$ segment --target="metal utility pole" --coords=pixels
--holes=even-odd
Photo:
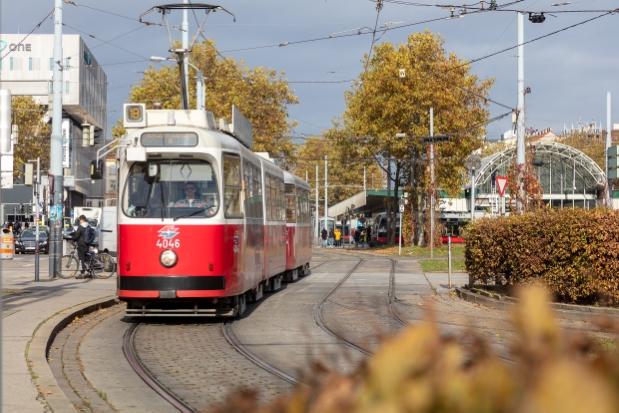
[[[4,153],[6,149],[6,143],[10,144],[11,124],[12,98],[11,91],[7,89],[0,89],[0,153]],[[3,333],[2,317],[0,317],[0,366],[4,366],[2,352]],[[2,380],[3,375],[0,367],[0,412],[2,411],[3,399],[3,378]],[[0,189],[0,216],[3,224],[5,219],[5,208],[2,202]],[[0,298],[0,314],[2,314],[3,308],[2,301]],[[0,277],[0,292],[2,289],[2,277]],[[0,156],[0,161],[7,158],[4,156]],[[1,260],[0,261],[0,271],[1,269]]]
[[[518,95],[517,108],[517,123],[516,127],[517,143],[517,165],[523,169],[518,176],[520,189],[516,207],[518,212],[522,214],[524,207],[522,201],[524,198],[524,193],[523,176],[525,165],[525,120],[524,115],[525,111],[524,104],[524,36],[524,14],[520,12],[517,13],[518,27],[518,68],[517,91]]]
[[[55,0],[54,25],[53,73],[53,98],[52,121],[52,130],[50,146],[50,168],[49,172],[53,177],[53,188],[50,187],[51,194],[49,207],[50,211],[50,218],[55,218],[50,221],[50,236],[48,241],[49,255],[49,274],[50,278],[55,278],[55,264],[61,254],[62,249],[61,240],[63,194],[62,135],[62,95],[63,73],[62,24],[63,0]],[[56,208],[56,213],[51,213],[53,208]]]
[[[364,166],[363,184],[363,188],[365,192],[366,190],[366,166]]]
[[[430,160],[431,190],[430,213],[430,245],[431,259],[433,259],[433,252],[434,230],[434,144],[431,140],[430,147]],[[431,106],[430,111],[430,135],[431,139],[434,135],[433,124],[433,109]]]
[[[316,235],[315,235],[318,240],[319,236],[319,166],[320,165],[316,164],[316,189],[315,210],[315,223]]]
[[[325,193],[324,206],[324,216],[325,220],[324,227],[327,231],[328,233],[328,219],[327,221],[328,215],[328,200],[327,202],[328,194],[328,157],[329,156],[325,155],[325,188],[324,195]]]
[[[607,194],[607,204],[611,209],[613,208],[612,201],[612,190],[613,192],[612,184],[612,180],[608,179],[609,173],[609,162],[608,151],[612,144],[612,136],[611,113],[611,93],[607,91],[607,125],[606,148],[606,173],[608,189]]]
[[[35,282],[39,282],[39,260],[40,256],[39,247],[39,210],[40,182],[40,156],[35,160],[28,160],[28,162],[37,162],[37,170],[36,181],[33,186],[33,201],[35,204],[35,245]]]
[[[187,51],[189,46],[188,27],[188,9],[184,7],[183,12],[183,22],[181,27],[182,33],[182,48]],[[185,54],[183,60],[184,74],[185,82],[185,87],[183,91],[187,104],[189,101],[189,80],[188,73],[189,75],[188,62],[188,56],[189,55]],[[183,4],[188,4],[190,0],[183,0]],[[188,103],[185,109],[189,109]]]
[[[387,198],[388,202],[387,209],[387,245],[389,245],[391,238],[391,216],[392,212],[391,203],[391,159],[387,157]]]

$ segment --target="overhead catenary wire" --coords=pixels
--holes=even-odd
[[[63,27],[64,26],[71,28],[71,29],[88,36],[103,43],[111,46],[136,56],[145,59],[149,59],[146,57],[111,43],[112,40],[108,41],[97,38],[96,36],[76,28],[65,23],[63,23]],[[139,29],[136,29],[131,32],[138,30]],[[144,26],[143,26],[139,28],[146,27]]]

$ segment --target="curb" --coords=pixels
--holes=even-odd
[[[602,308],[569,304],[557,303],[549,303],[551,307],[555,312],[558,318],[583,321],[589,321],[594,316],[602,316],[619,317],[619,309]],[[458,297],[466,301],[481,304],[488,307],[493,307],[502,310],[509,311],[518,303],[518,299],[510,297],[505,300],[500,300],[469,291],[464,290],[458,287],[456,290]],[[497,297],[499,296],[493,293],[493,296]]]
[[[107,297],[74,306],[56,313],[39,324],[26,348],[26,360],[40,397],[45,400],[53,412],[69,412],[74,413],[76,409],[60,388],[49,366],[47,358],[48,351],[57,333],[66,327],[74,319],[103,308],[109,307],[117,303],[117,297],[112,298]],[[43,394],[47,391],[52,394]]]

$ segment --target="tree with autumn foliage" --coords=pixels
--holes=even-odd
[[[47,108],[39,104],[30,96],[13,96],[12,101],[13,123],[18,125],[18,140],[16,145],[14,145],[13,165],[14,171],[14,178],[20,177],[22,173],[20,167],[30,159],[41,158],[41,165],[49,165],[51,127],[46,121],[45,116],[47,112]]]
[[[465,161],[472,151],[480,147],[489,115],[486,98],[495,79],[481,79],[470,72],[470,65],[453,53],[447,53],[444,47],[445,40],[439,35],[426,32],[411,34],[406,42],[395,45],[385,42],[375,46],[371,57],[365,56],[364,61],[366,68],[345,96],[348,107],[342,117],[342,131],[336,143],[352,158],[374,158],[384,170],[385,159],[392,159],[391,178],[396,191],[406,185],[411,189],[409,179],[411,154],[415,154],[414,172],[415,180],[412,186],[413,200],[407,207],[422,212],[426,191],[430,186],[429,164],[421,159],[422,154],[428,154],[428,145],[423,144],[421,137],[430,135],[430,108],[434,109],[434,134],[450,134],[452,141],[435,145],[435,197],[439,187],[452,195],[459,193],[466,179]],[[413,237],[413,222],[405,223],[404,234],[409,240]],[[397,133],[406,133],[407,138],[396,138]],[[420,230],[418,238],[424,239]],[[397,211],[396,204],[391,210]]]
[[[216,118],[223,118],[231,122],[231,109],[234,104],[253,125],[254,137],[254,152],[267,152],[285,168],[290,168],[294,161],[296,147],[292,140],[290,130],[295,124],[288,121],[288,106],[298,104],[298,100],[283,77],[285,73],[262,67],[248,68],[242,60],[238,62],[230,58],[219,58],[213,40],[206,40],[195,45],[189,58],[189,62],[201,70],[206,82],[206,109],[214,114]],[[152,109],[154,103],[159,102],[164,109],[180,109],[180,79],[177,65],[164,66],[158,69],[151,65],[129,94],[128,102],[146,104],[148,109]],[[190,107],[196,108],[196,83],[189,81]],[[112,135],[117,139],[124,135],[125,131],[120,120],[118,125],[113,127]],[[197,73],[190,65],[189,78],[194,79]]]
[[[300,145],[297,153],[296,162],[293,172],[300,177],[305,177],[307,172],[309,183],[312,189],[312,196],[314,196],[316,185],[316,165],[319,165],[318,171],[320,196],[322,200],[319,204],[319,208],[324,208],[324,156],[328,156],[328,204],[332,205],[346,199],[363,190],[363,179],[364,165],[366,169],[366,180],[368,189],[373,189],[373,185],[382,186],[382,173],[375,163],[357,159],[350,159],[346,153],[342,153],[337,146],[333,144],[337,134],[342,132],[341,130],[333,129],[326,132],[325,137],[308,137],[304,145]]]

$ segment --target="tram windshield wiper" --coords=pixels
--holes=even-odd
[[[197,210],[174,218],[173,221],[175,221],[181,218],[190,217],[196,215],[209,209],[211,209],[214,207],[212,206],[208,206],[210,207],[201,208]]]

